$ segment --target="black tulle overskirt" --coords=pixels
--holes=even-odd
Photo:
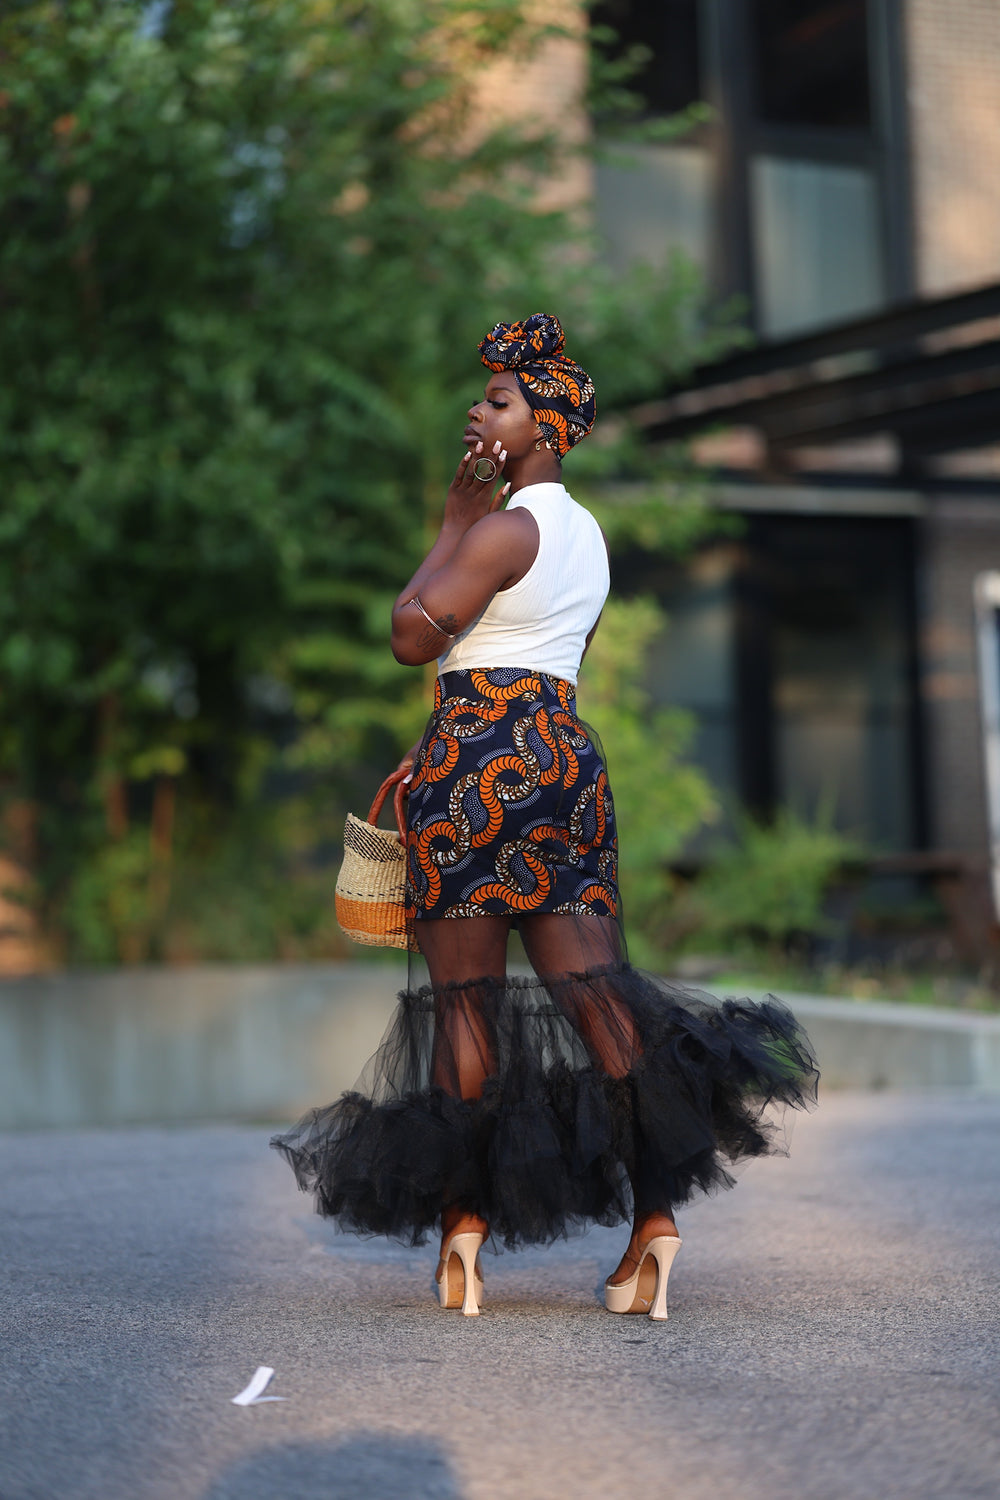
[[[780,1110],[812,1101],[818,1076],[809,1043],[790,1012],[776,1000],[713,999],[638,971],[624,961],[547,979],[510,977],[404,990],[388,1031],[356,1088],[325,1108],[315,1109],[274,1142],[321,1211],[348,1229],[420,1244],[439,1225],[443,1208],[455,1203],[486,1218],[495,1239],[509,1247],[548,1242],[593,1222],[612,1226],[638,1211],[667,1210],[733,1182],[733,1165],[782,1147]],[[462,1097],[461,1073],[473,1043],[484,1075],[477,1097]]]

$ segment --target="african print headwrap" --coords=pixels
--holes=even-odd
[[[522,322],[497,324],[479,346],[483,364],[495,371],[512,370],[540,428],[560,458],[592,430],[596,414],[596,403],[593,383],[582,367],[563,353],[565,338],[561,325],[554,315],[535,312]]]

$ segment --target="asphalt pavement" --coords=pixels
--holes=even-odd
[[[894,1500],[995,1500],[1000,1493],[1000,1097],[959,1093],[828,1095],[813,1116],[795,1118],[790,1157],[751,1164],[735,1190],[684,1211],[667,1324],[604,1313],[598,1286],[621,1252],[622,1234],[601,1229],[549,1249],[486,1257],[487,1301],[478,1321],[439,1311],[429,1289],[435,1253],[337,1235],[311,1212],[287,1168],[267,1147],[270,1124],[28,1133],[0,1135],[0,1500],[461,1500]],[[261,1364],[276,1369],[269,1393],[286,1399],[243,1408],[229,1402]]]

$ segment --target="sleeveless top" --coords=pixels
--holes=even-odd
[[[523,506],[534,517],[539,533],[538,553],[524,577],[508,589],[496,593],[481,615],[455,639],[446,653],[438,659],[438,674],[470,668],[519,667],[546,673],[575,684],[587,637],[602,610],[610,585],[607,551],[599,525],[586,509],[575,502],[561,483],[542,483],[524,487],[508,503],[507,510]]]

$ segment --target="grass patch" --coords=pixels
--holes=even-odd
[[[700,968],[693,963],[681,963],[681,976],[716,992],[734,993],[752,991],[805,993],[861,1001],[883,1001],[913,1006],[951,1008],[969,1012],[1000,1013],[1000,991],[982,976],[957,973],[914,973],[887,967],[883,969],[853,968],[833,964],[816,968],[797,965],[727,965],[723,960],[713,967],[709,959]]]

